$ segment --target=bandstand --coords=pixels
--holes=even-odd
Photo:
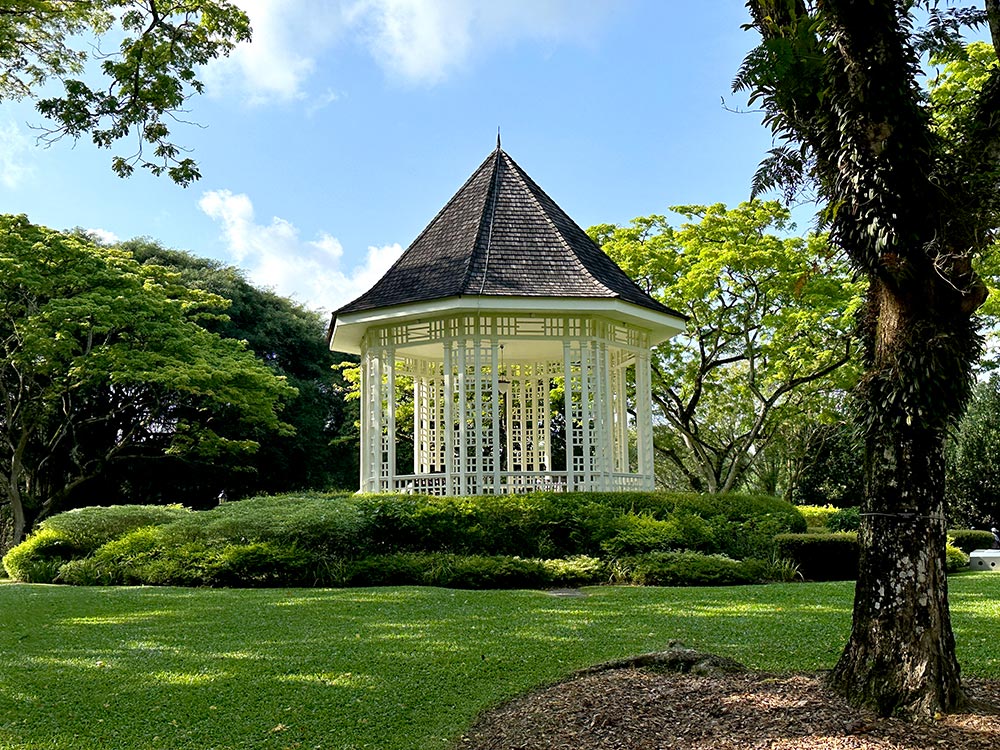
[[[549,490],[633,490],[654,488],[649,349],[683,329],[684,318],[647,295],[553,202],[502,149],[498,146],[390,269],[370,290],[334,313],[330,330],[330,349],[361,356],[361,492],[416,492],[439,495],[474,495]]]

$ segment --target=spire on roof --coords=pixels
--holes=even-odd
[[[500,126],[498,124],[497,137],[497,150],[501,150],[501,147]]]

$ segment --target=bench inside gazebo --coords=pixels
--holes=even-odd
[[[499,146],[495,149],[389,270],[370,290],[334,313],[330,330],[330,349],[361,356],[361,492],[416,492],[439,495],[501,494],[537,490],[633,490],[654,488],[649,349],[683,329],[684,317],[648,296],[555,204]],[[412,463],[402,460],[401,433],[412,439]],[[412,410],[396,400],[401,388],[412,393]]]

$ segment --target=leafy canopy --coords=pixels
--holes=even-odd
[[[589,232],[622,269],[653,296],[690,317],[686,332],[658,346],[653,355],[654,399],[670,430],[660,432],[657,447],[676,463],[697,491],[723,491],[736,487],[750,463],[774,435],[779,423],[802,410],[807,392],[815,403],[818,385],[849,360],[853,317],[861,303],[858,285],[852,282],[844,262],[821,236],[790,237],[790,212],[776,202],[754,201],[729,210],[723,205],[673,207],[687,221],[675,229],[660,215],[637,218],[629,226],[600,225]],[[839,380],[850,381],[851,370],[840,370]]]
[[[169,122],[178,120],[190,95],[202,93],[204,87],[198,76],[198,68],[218,57],[228,55],[238,42],[249,40],[251,33],[248,16],[228,0],[186,0],[168,3],[163,0],[12,0],[0,8],[0,100],[32,98],[49,79],[60,79],[64,90],[62,96],[47,96],[36,103],[38,111],[52,122],[43,138],[50,141],[66,136],[76,139],[88,134],[99,148],[108,148],[132,134],[139,143],[136,152],[112,157],[112,168],[120,177],[130,176],[138,165],[156,175],[165,174],[177,184],[187,185],[201,177],[196,163],[172,140]],[[86,52],[87,38],[114,31],[122,37],[116,53]],[[100,76],[87,76],[90,58],[100,59]]]
[[[2,216],[0,220],[0,436],[0,470],[14,514],[48,515],[78,485],[99,476],[113,463],[131,455],[194,454],[215,460],[258,448],[253,431],[280,432],[288,429],[278,418],[279,405],[295,391],[246,350],[245,343],[211,334],[199,321],[220,314],[226,303],[221,297],[182,286],[176,274],[158,266],[142,266],[124,250],[94,246],[82,239],[30,224],[24,216]],[[219,427],[235,423],[242,426],[242,434],[230,434]]]

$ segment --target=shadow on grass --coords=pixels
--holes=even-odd
[[[14,750],[93,747],[136,748],[379,748],[383,750],[447,747],[478,713],[523,691],[561,679],[577,668],[627,655],[663,649],[674,638],[693,648],[732,657],[753,668],[775,671],[819,670],[833,665],[848,634],[853,584],[840,582],[708,589],[591,588],[585,597],[554,597],[543,591],[459,591],[423,588],[328,590],[236,590],[85,588],[19,585],[0,587],[0,746]],[[956,632],[976,631],[987,614],[967,604],[983,587],[973,580],[956,586]]]

